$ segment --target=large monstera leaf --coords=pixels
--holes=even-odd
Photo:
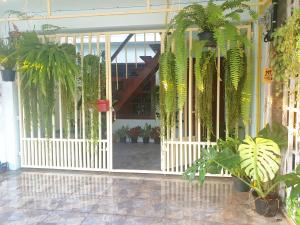
[[[258,137],[253,140],[251,137],[247,136],[243,142],[238,149],[241,160],[241,168],[244,169],[246,174],[255,181],[266,182],[270,181],[275,178],[275,176],[279,169],[280,168],[281,158],[279,146],[273,141],[269,139],[261,138]]]

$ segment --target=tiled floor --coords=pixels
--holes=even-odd
[[[113,143],[113,161],[114,169],[121,169],[144,170],[160,170],[161,166],[161,161],[160,159],[161,155],[160,146],[159,144],[149,143],[150,144],[137,143],[133,144],[129,143],[123,144],[125,143]]]
[[[145,175],[109,174],[50,171],[21,171],[0,174],[0,225],[23,225],[91,225],[114,224],[150,225],[154,224],[161,225],[219,225],[223,224],[240,225],[248,224],[259,225],[287,225],[286,221],[279,216],[274,218],[265,218],[254,213],[252,203],[248,201],[248,194],[235,193],[232,189],[232,182],[228,179],[222,178],[209,180],[202,188],[196,183],[189,183],[177,177]]]

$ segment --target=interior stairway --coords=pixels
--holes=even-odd
[[[117,113],[124,105],[125,104],[135,96],[143,85],[144,84],[151,80],[151,79],[159,69],[160,46],[160,44],[149,44],[150,48],[156,53],[154,57],[150,56],[140,56],[141,59],[145,62],[142,67],[138,67],[135,71],[136,76],[128,77],[128,79],[123,78],[118,81],[123,83],[122,84],[119,89],[114,94],[114,99],[115,101],[114,108]]]

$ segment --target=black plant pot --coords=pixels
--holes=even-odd
[[[280,201],[278,195],[276,194],[272,194],[268,195],[265,199],[258,197],[257,193],[253,192],[253,195],[255,199],[255,209],[257,213],[266,217],[272,217],[276,216],[276,215],[279,210],[280,205]]]
[[[126,143],[126,137],[120,137],[120,143]]]
[[[207,44],[206,45],[210,47],[216,47],[216,42],[214,38],[214,33],[211,31],[204,31],[200,33],[198,33],[198,37],[200,41],[207,41]]]
[[[143,142],[144,144],[148,144],[149,142],[149,137],[143,137]]]
[[[234,183],[233,185],[235,190],[239,192],[248,192],[250,191],[250,187],[240,180],[238,178],[234,177],[233,178],[233,183]]]
[[[11,70],[2,70],[1,72],[2,76],[2,80],[6,82],[13,82],[15,79],[15,71]]]
[[[131,143],[137,143],[137,141],[138,137],[131,137]]]
[[[160,138],[154,138],[154,143],[156,144],[160,144]]]

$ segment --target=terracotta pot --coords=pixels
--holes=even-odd
[[[13,82],[15,79],[15,71],[11,70],[2,70],[1,72],[2,76],[2,80],[6,82]]]

